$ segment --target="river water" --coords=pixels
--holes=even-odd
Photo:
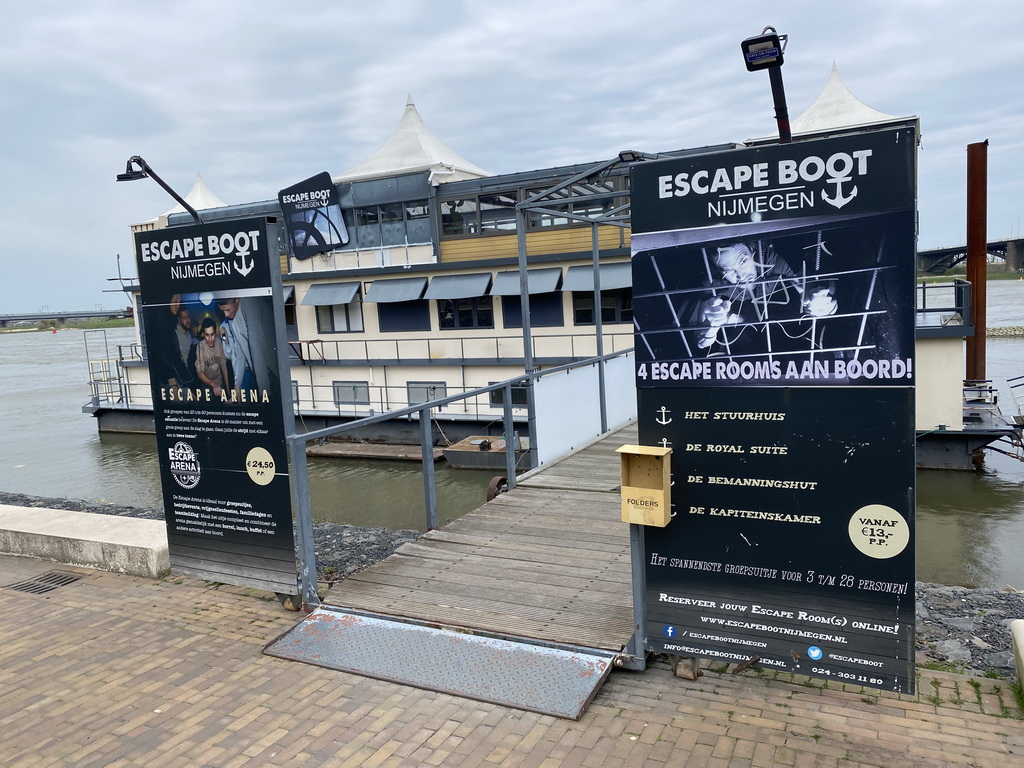
[[[84,332],[64,329],[56,334],[45,332],[0,333],[0,491],[52,497],[64,497],[156,508],[163,507],[154,435],[97,433],[95,419],[80,410],[89,399]],[[426,530],[420,462],[340,459],[309,457],[311,498],[315,520],[357,525]],[[442,525],[485,503],[487,486],[496,471],[454,470],[443,460],[435,464],[439,521]],[[105,331],[110,356],[117,355],[117,345],[133,342],[134,330],[128,328]],[[88,340],[91,358],[104,356],[99,334],[92,332]]]
[[[98,434],[94,419],[80,410],[89,397],[84,336],[78,329],[56,332],[0,333],[0,491],[160,508],[162,503],[153,435]],[[987,451],[986,468],[978,473],[918,471],[918,580],[971,587],[1001,588],[1009,584],[1024,589],[1024,463]],[[313,511],[315,520],[367,526],[425,529],[419,462],[309,458]],[[452,470],[444,461],[436,463],[439,517],[442,525],[481,505],[493,471]],[[1024,337],[988,340],[988,376],[1000,386],[1004,414],[1015,412],[1005,379],[1024,374]],[[989,326],[1024,325],[1024,281],[993,281],[988,283]],[[132,328],[106,331],[111,351],[134,340]],[[98,356],[92,335],[89,352]]]

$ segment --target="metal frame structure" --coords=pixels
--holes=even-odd
[[[299,597],[304,605],[317,607],[320,603],[316,588],[316,566],[306,444],[351,431],[370,424],[401,418],[417,418],[420,428],[426,522],[429,531],[438,527],[431,410],[463,400],[503,389],[503,424],[506,435],[513,435],[512,387],[526,381],[531,388],[534,380],[583,366],[597,364],[603,376],[603,366],[609,360],[630,353],[631,349],[561,366],[533,374],[516,377],[499,383],[396,410],[377,414],[342,424],[300,434],[294,431],[286,435],[292,478],[292,499],[295,517],[299,562]],[[514,441],[507,439],[505,453],[508,489],[516,487],[516,461]],[[601,389],[602,434],[608,431],[604,409],[604,393]],[[536,440],[531,439],[531,451],[535,450]]]
[[[528,287],[527,212],[548,214],[592,224],[592,271],[594,282],[594,308],[596,351],[596,359],[601,360],[598,367],[601,428],[602,433],[607,431],[603,333],[601,310],[600,256],[598,226],[603,224],[623,228],[629,228],[630,208],[630,194],[629,189],[576,194],[577,185],[599,176],[619,164],[637,162],[647,159],[647,154],[629,151],[621,153],[615,158],[601,162],[521,201],[515,206],[518,264],[522,321],[525,378],[527,386],[527,417],[529,434],[536,435],[536,408],[534,386],[536,374],[530,318],[530,303]],[[555,200],[554,195],[568,189],[568,196],[557,198],[558,205],[575,202],[592,202],[625,197],[626,202],[612,208],[600,216],[590,217],[553,209],[549,207]],[[530,466],[534,467],[538,464],[535,442],[531,441],[529,453]]]

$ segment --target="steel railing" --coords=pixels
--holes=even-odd
[[[337,361],[366,361],[369,365],[382,360],[401,362],[429,360],[491,360],[523,357],[524,346],[522,336],[462,336],[446,338],[442,331],[440,336],[413,338],[389,339],[293,340],[288,342],[293,356],[304,364],[327,364]],[[533,336],[534,356],[542,358],[564,358],[581,359],[596,355],[597,343],[594,335],[580,334],[540,334]],[[623,351],[633,346],[633,331],[604,334],[604,343],[613,352]]]

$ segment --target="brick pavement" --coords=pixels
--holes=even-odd
[[[712,669],[696,682],[675,679],[664,663],[640,673],[615,671],[579,723],[266,657],[261,647],[298,621],[266,593],[175,577],[159,581],[0,557],[0,584],[12,584],[11,573],[61,569],[79,574],[82,579],[41,596],[0,588],[0,765],[9,768],[54,766],[175,768],[259,766],[568,766],[945,766],[964,765],[1002,767],[1024,765],[1024,717],[1009,682],[922,671],[918,696],[901,696],[754,669],[736,677]]]

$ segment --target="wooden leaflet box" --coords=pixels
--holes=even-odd
[[[671,449],[636,445],[625,445],[617,449],[621,462],[621,518],[623,522],[660,527],[666,527],[671,517]]]

